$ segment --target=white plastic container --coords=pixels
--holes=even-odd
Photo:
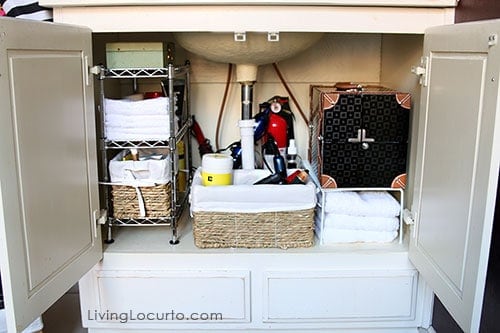
[[[219,186],[230,185],[232,184],[233,168],[233,160],[230,155],[214,153],[215,154],[207,154],[203,155],[202,160],[201,177],[202,175],[202,184],[205,186]]]

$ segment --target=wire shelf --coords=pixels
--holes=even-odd
[[[169,75],[168,68],[127,68],[125,69],[106,69],[104,74],[105,78],[115,78],[119,79],[124,78],[144,78],[159,77],[163,77],[167,78]]]
[[[141,148],[169,148],[168,140],[143,141],[119,141],[105,140],[105,149],[120,149]]]
[[[161,78],[168,78],[170,73],[169,72],[169,68],[118,68],[114,69],[104,68],[102,70],[102,78],[114,78],[118,79],[127,78],[152,78],[156,77]],[[177,76],[186,74],[188,70],[188,66],[175,66],[177,67],[172,67],[173,75]]]
[[[110,223],[115,226],[170,226],[172,225],[170,217],[163,217],[159,218],[131,218],[123,219],[113,218],[109,218]]]

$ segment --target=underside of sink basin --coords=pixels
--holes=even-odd
[[[246,64],[259,65],[277,62],[290,57],[310,47],[322,37],[322,33],[299,33],[297,32],[279,33],[279,41],[268,41],[268,33],[248,32],[244,34],[244,41],[236,41],[235,34],[230,32],[225,33],[213,32],[182,32],[173,34],[180,46],[189,51],[215,62],[219,62],[237,64]]]
[[[322,37],[322,33],[298,33],[294,32],[282,33],[265,33],[253,32],[240,34],[236,33],[202,32],[183,32],[173,34],[179,45],[188,51],[215,62],[236,64],[236,79],[241,85],[241,109],[242,119],[239,123],[241,135],[241,145],[242,165],[243,169],[254,169],[254,137],[253,133],[254,121],[252,117],[253,109],[253,85],[257,79],[257,69],[259,65],[274,63],[291,57],[305,50],[313,45]]]

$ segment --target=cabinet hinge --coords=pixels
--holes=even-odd
[[[491,34],[490,36],[489,34],[488,41],[488,46],[490,47],[494,46],[498,44],[498,35],[496,34]]]
[[[95,210],[94,213],[94,217],[96,224],[100,224],[103,225],[106,223],[108,215],[107,214],[107,210],[105,209],[101,209],[99,210]]]
[[[107,210],[105,209],[97,209],[93,211],[93,212],[94,223],[92,223],[92,227],[94,236],[95,239],[97,236],[97,226],[105,224],[107,221]]]
[[[403,221],[408,225],[414,225],[415,223],[416,217],[416,213],[413,212],[406,208],[403,211]]]
[[[85,73],[84,71],[86,85],[89,86],[90,84],[90,76],[93,75],[100,75],[102,68],[101,66],[90,66],[89,63],[88,56],[85,56],[84,59],[84,65],[86,69]]]
[[[412,66],[411,71],[411,72],[420,77],[419,82],[422,86],[426,87],[428,84],[429,57],[425,56],[421,58],[421,62],[419,66]]]
[[[89,67],[89,73],[91,74],[98,75],[100,74],[102,70],[102,66],[91,66],[93,67]]]

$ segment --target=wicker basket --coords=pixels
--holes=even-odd
[[[138,195],[136,187],[124,185],[112,185],[112,193],[113,213],[114,217],[119,219],[130,218],[147,218],[164,217],[169,215],[171,207],[170,196],[171,188],[170,183],[153,186],[145,186],[137,188],[140,192],[144,201],[145,211],[145,216],[141,216]]]
[[[313,245],[314,233],[314,208],[294,211],[251,213],[203,212],[204,211],[193,212],[193,229],[195,244],[201,248],[224,248],[233,247],[256,248],[286,248],[309,247]]]

